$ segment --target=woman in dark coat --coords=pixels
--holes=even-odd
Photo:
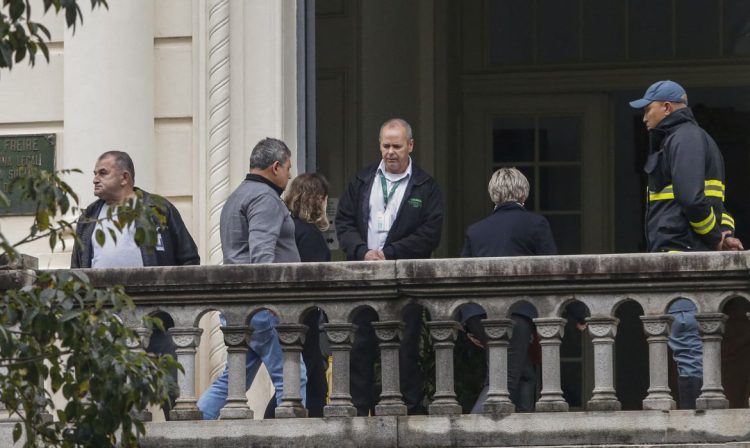
[[[329,225],[326,212],[329,185],[325,177],[317,173],[305,173],[295,178],[284,196],[284,200],[289,208],[295,225],[295,238],[301,262],[330,262],[331,254],[322,232],[328,229]],[[327,321],[324,312],[319,308],[307,314],[304,321],[308,328],[302,354],[307,370],[308,377],[306,402],[309,417],[323,417],[323,407],[326,403],[327,387],[326,377],[328,348],[327,337],[321,326]]]

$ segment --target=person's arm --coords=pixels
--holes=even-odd
[[[382,251],[387,259],[403,259],[428,258],[434,249],[438,246],[441,236],[443,217],[443,200],[442,193],[437,184],[433,180],[431,190],[425,199],[424,204],[426,215],[421,225],[412,233],[384,247]]]
[[[360,234],[357,225],[358,208],[360,207],[358,195],[357,183],[356,179],[351,182],[339,201],[337,214],[335,220],[336,232],[340,247],[346,254],[348,260],[363,260],[368,250],[367,243]]]
[[[169,214],[167,222],[168,230],[174,246],[175,261],[177,265],[200,265],[200,258],[197,247],[192,237],[186,227],[177,208],[172,204],[167,201]]]
[[[465,243],[463,247],[461,252],[460,257],[465,258],[469,257],[473,257],[472,249],[471,246],[471,242],[468,233],[467,234],[465,238]]]
[[[296,243],[300,257],[302,262],[325,262],[330,261],[330,251],[321,232],[315,226],[309,225],[303,230],[297,229],[296,236]]]
[[[246,212],[246,218],[248,222],[248,243],[250,263],[273,263],[275,259],[275,250],[285,216],[289,213],[282,201],[270,193],[258,195],[248,206]]]
[[[706,142],[704,136],[698,132],[693,132],[681,139],[673,139],[670,156],[670,168],[675,199],[681,207],[693,231],[712,248],[716,248],[720,245],[722,238],[720,227],[721,216],[717,216],[709,200],[704,194],[705,182],[705,152],[702,147],[696,146]]]
[[[83,223],[82,225],[81,220],[85,219],[83,213],[76,224],[75,234],[78,236],[79,241],[74,241],[73,246],[71,257],[71,262],[70,267],[74,269],[76,268],[80,268],[83,266],[82,259],[83,253],[85,252],[81,246],[86,243],[81,239],[80,239],[82,231]]]

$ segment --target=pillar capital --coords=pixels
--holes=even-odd
[[[648,315],[640,316],[646,336],[649,338],[654,337],[667,337],[669,336],[671,324],[674,319],[674,317],[668,314],[662,315]]]
[[[307,330],[307,326],[302,324],[278,324],[276,327],[280,342],[282,346],[287,346],[290,348],[299,348],[300,350],[305,340],[305,335]]]
[[[132,350],[144,350],[149,344],[152,331],[151,329],[144,327],[137,327],[132,329],[136,334],[137,338],[127,338],[125,342],[127,347]]]
[[[590,317],[586,318],[588,330],[591,336],[596,339],[602,338],[607,339],[612,339],[616,336],[617,326],[619,322],[619,319],[612,317],[600,316]]]
[[[701,336],[716,335],[722,335],[724,332],[727,316],[722,313],[699,313],[695,316],[698,323],[699,329]]]
[[[195,327],[173,327],[167,331],[171,335],[175,345],[179,349],[194,349],[200,343],[200,339],[203,332],[203,329]]]
[[[238,326],[222,326],[221,329],[223,333],[224,342],[229,350],[237,347],[241,347],[245,348],[249,342],[250,336],[252,332],[251,328],[245,325]]]
[[[537,332],[542,340],[557,339],[561,339],[564,335],[564,330],[567,320],[563,318],[535,318],[533,321],[537,327]]]
[[[427,326],[430,332],[432,339],[437,343],[448,342],[453,343],[457,337],[457,333],[461,327],[458,322],[452,320],[450,321],[437,321],[427,322]]]
[[[325,330],[328,340],[332,346],[343,345],[352,345],[354,334],[357,328],[356,324],[346,323],[327,323],[323,325]]]
[[[513,329],[513,321],[510,319],[484,319],[482,322],[486,333],[490,341],[489,340],[490,345],[494,342],[503,341],[507,341],[512,337]]]
[[[385,321],[381,322],[372,322],[372,325],[375,331],[376,336],[381,343],[399,343],[401,338],[404,325],[402,321]]]

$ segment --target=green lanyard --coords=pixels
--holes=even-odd
[[[406,178],[399,179],[398,181],[394,181],[390,193],[388,193],[387,188],[387,182],[385,177],[381,171],[380,176],[384,202],[384,210],[387,209],[388,203],[393,196],[395,192],[401,181]]]

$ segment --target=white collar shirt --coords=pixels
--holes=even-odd
[[[406,172],[397,174],[390,173],[385,170],[384,160],[380,162],[375,174],[369,200],[369,211],[367,244],[369,250],[383,250],[389,231],[397,217],[409,181],[412,174],[412,162],[410,157]],[[385,178],[388,198],[387,206],[385,202],[381,177]],[[396,184],[396,189],[391,192]]]

